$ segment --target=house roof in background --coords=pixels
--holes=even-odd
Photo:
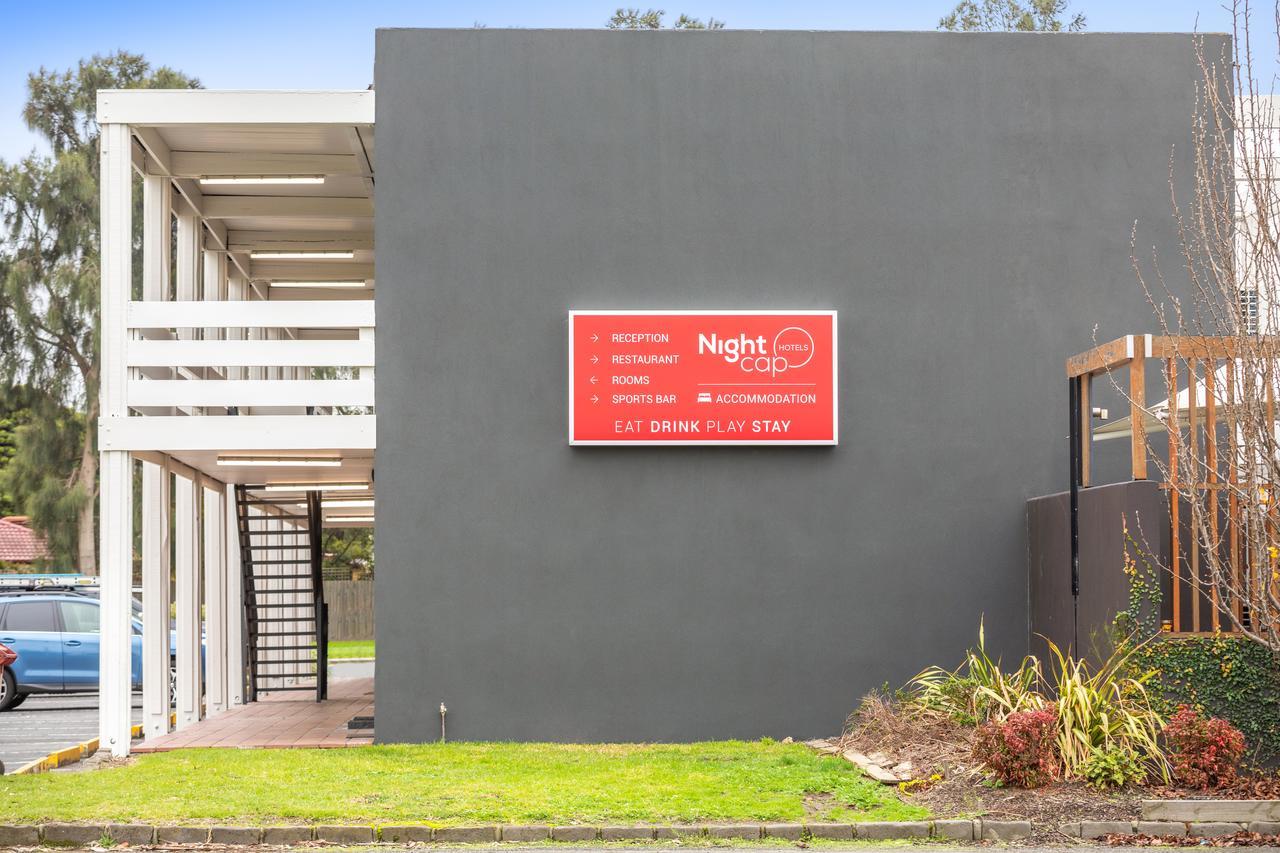
[[[14,563],[28,563],[49,557],[47,545],[44,539],[26,526],[27,518],[22,516],[0,518],[0,561]]]

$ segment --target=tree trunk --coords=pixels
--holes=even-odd
[[[78,526],[77,560],[80,573],[87,575],[97,575],[95,516],[97,501],[97,481],[98,459],[94,444],[97,415],[97,399],[90,402],[86,416],[81,456],[76,484],[88,498],[79,511]]]

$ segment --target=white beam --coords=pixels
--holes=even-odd
[[[358,380],[232,380],[228,381],[148,380],[131,381],[128,387],[130,407],[202,407],[323,406],[374,406],[375,392],[373,379],[369,377]],[[373,368],[365,368],[370,374]]]
[[[171,608],[170,516],[172,475],[166,468],[152,462],[142,462],[142,520],[143,686],[143,737],[154,738],[170,731],[171,704],[170,698],[171,658],[170,640]]]
[[[348,261],[313,260],[252,260],[250,273],[252,278],[258,280],[315,281],[372,281],[375,274],[374,264]]]
[[[100,744],[115,757],[129,754],[131,733],[132,541],[133,506],[132,467],[128,452],[102,448],[100,471],[100,508],[101,602],[99,728]],[[127,421],[126,309],[132,286],[132,152],[128,126],[104,122],[100,130],[100,251],[101,287],[100,423]]]
[[[132,131],[146,152],[148,159],[147,173],[162,176],[171,176],[171,152],[167,144],[158,132],[152,129],[135,127]]]
[[[106,450],[154,450],[163,452],[198,451],[238,452],[243,451],[262,452],[310,450],[373,450],[376,446],[376,415],[259,415],[234,417],[151,416],[114,419],[111,423],[100,419],[99,446]]]
[[[277,250],[326,249],[339,250],[372,250],[374,246],[374,236],[372,231],[306,231],[292,230],[264,231],[230,230],[228,234],[228,250],[233,251],[251,251],[256,249]]]
[[[97,117],[101,123],[117,122],[135,125],[174,126],[193,124],[265,124],[374,125],[374,92],[369,90],[305,91],[276,91],[103,89],[97,95]]]
[[[367,167],[362,158],[345,154],[239,152],[206,152],[172,151],[171,166],[173,174],[178,177],[195,178],[214,176],[262,176],[269,177],[309,175],[331,176],[368,174]]]
[[[335,219],[358,218],[371,219],[373,215],[373,203],[367,198],[295,196],[254,196],[204,195],[203,200],[204,215],[211,219],[250,218],[304,218]]]
[[[226,340],[131,340],[127,349],[127,364],[132,367],[172,366],[203,367],[237,366],[374,367],[374,345],[372,341]]]
[[[267,298],[272,302],[313,301],[338,302],[348,304],[362,302],[373,304],[375,289],[372,285],[361,288],[342,289],[326,288],[282,288],[265,285],[268,291]]]
[[[352,151],[357,157],[364,168],[363,182],[371,198],[373,197],[375,188],[373,174],[373,165],[369,158],[362,136],[362,129],[354,126],[350,128],[349,139]]]
[[[225,710],[228,706],[226,691],[227,686],[226,671],[227,664],[226,625],[229,614],[226,584],[226,565],[224,543],[226,525],[224,516],[225,506],[225,490],[200,489],[203,495],[204,549],[205,655],[206,716],[212,716]]]
[[[200,556],[198,544],[199,508],[196,499],[197,486],[192,480],[176,476],[174,486],[174,499],[176,647],[176,729],[181,730],[200,721],[201,644],[200,639]]]

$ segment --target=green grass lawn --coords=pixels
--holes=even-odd
[[[351,821],[428,823],[438,825],[599,822],[626,823],[715,821],[896,820],[926,818],[924,810],[897,800],[893,789],[870,780],[845,760],[818,756],[802,745],[734,741],[678,745],[588,745],[473,743],[380,746],[316,750],[187,750],[139,756],[126,765],[82,772],[0,777],[0,810],[5,822],[119,820],[195,822],[214,820],[264,824],[275,821]]]
[[[330,660],[352,658],[371,658],[375,656],[375,646],[374,641],[330,641],[328,645],[328,656]]]

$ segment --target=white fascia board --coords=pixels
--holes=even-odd
[[[262,452],[309,450],[319,451],[374,450],[376,446],[376,415],[259,415],[255,416],[159,416],[103,417],[99,419],[99,450],[117,450],[175,452],[179,451]]]
[[[97,92],[97,117],[99,122],[161,127],[168,126],[217,124],[261,124],[374,125],[374,92],[370,90],[338,90],[332,91],[300,90],[208,90],[108,89]]]

